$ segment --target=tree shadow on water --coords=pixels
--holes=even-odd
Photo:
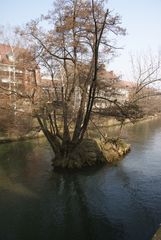
[[[59,176],[56,183],[58,195],[56,196],[60,199],[55,200],[61,202],[63,211],[63,216],[61,224],[62,225],[61,234],[58,229],[57,234],[57,239],[63,239],[61,240],[69,239],[82,240],[80,239],[99,240],[104,240],[108,239],[112,240],[117,239],[123,239],[123,229],[120,223],[113,223],[104,215],[99,214],[99,205],[95,211],[91,203],[91,199],[90,193],[92,189],[88,192],[88,187],[85,183],[85,179],[81,179],[91,176],[94,176],[102,168],[94,168],[91,170],[86,169],[85,171],[81,171],[74,173],[64,173],[58,174]],[[94,200],[97,204],[97,193]],[[96,194],[94,188],[93,190]]]

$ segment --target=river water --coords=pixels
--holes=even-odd
[[[91,168],[87,168],[77,172],[53,172],[51,164],[52,153],[49,147],[42,139],[16,143],[0,145],[0,240],[104,240],[150,240],[156,230],[161,222],[161,120],[154,120],[150,122],[140,123],[134,126],[124,129],[123,136],[127,138],[132,144],[132,150],[124,159],[114,166],[102,166]]]

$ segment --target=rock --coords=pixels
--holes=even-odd
[[[161,226],[160,226],[156,233],[154,235],[152,239],[153,240],[160,240],[161,238]]]

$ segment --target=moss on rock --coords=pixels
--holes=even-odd
[[[110,139],[105,143],[100,141],[99,143],[98,143],[101,148],[103,154],[107,162],[110,163],[115,162],[121,159],[124,155],[130,151],[130,144],[125,143],[123,140],[119,139]]]

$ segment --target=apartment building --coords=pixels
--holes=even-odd
[[[12,94],[13,93],[17,91],[21,93],[25,91],[25,90],[29,85],[34,83],[35,81],[39,81],[40,77],[40,70],[36,63],[32,62],[31,61],[31,56],[25,49],[17,47],[15,47],[5,44],[0,44],[0,92],[1,106],[3,106],[3,104],[9,104],[15,107],[16,103],[16,95]]]
[[[12,93],[17,91],[21,92],[25,92],[28,88],[36,83],[37,85],[41,87],[44,91],[50,88],[51,92],[53,87],[53,83],[50,79],[44,78],[40,76],[40,69],[35,62],[31,60],[31,56],[29,52],[25,49],[4,44],[0,44],[0,92],[1,106],[8,104],[12,105],[15,110],[17,104],[18,104],[16,96],[10,93]],[[105,100],[107,98],[111,100],[117,99],[122,102],[128,100],[129,93],[131,86],[130,82],[120,81],[119,79],[113,71],[106,71],[104,64],[99,68],[97,86],[96,98],[94,108],[99,109],[103,109],[109,106],[109,102]],[[75,90],[74,98],[73,103],[76,108],[79,106],[80,96],[80,90],[78,85]],[[62,82],[58,79],[54,80],[55,88],[59,94],[61,92],[61,88]],[[61,97],[59,98],[57,100],[61,101]],[[24,104],[27,102],[25,100]]]
[[[132,82],[128,81],[120,80],[119,76],[118,76],[112,71],[108,71],[104,68],[102,68],[98,73],[98,80],[95,104],[94,103],[94,108],[100,110],[98,109],[103,109],[107,108],[111,105],[113,101],[116,101],[122,103],[129,100],[130,95],[134,88],[134,84]]]

